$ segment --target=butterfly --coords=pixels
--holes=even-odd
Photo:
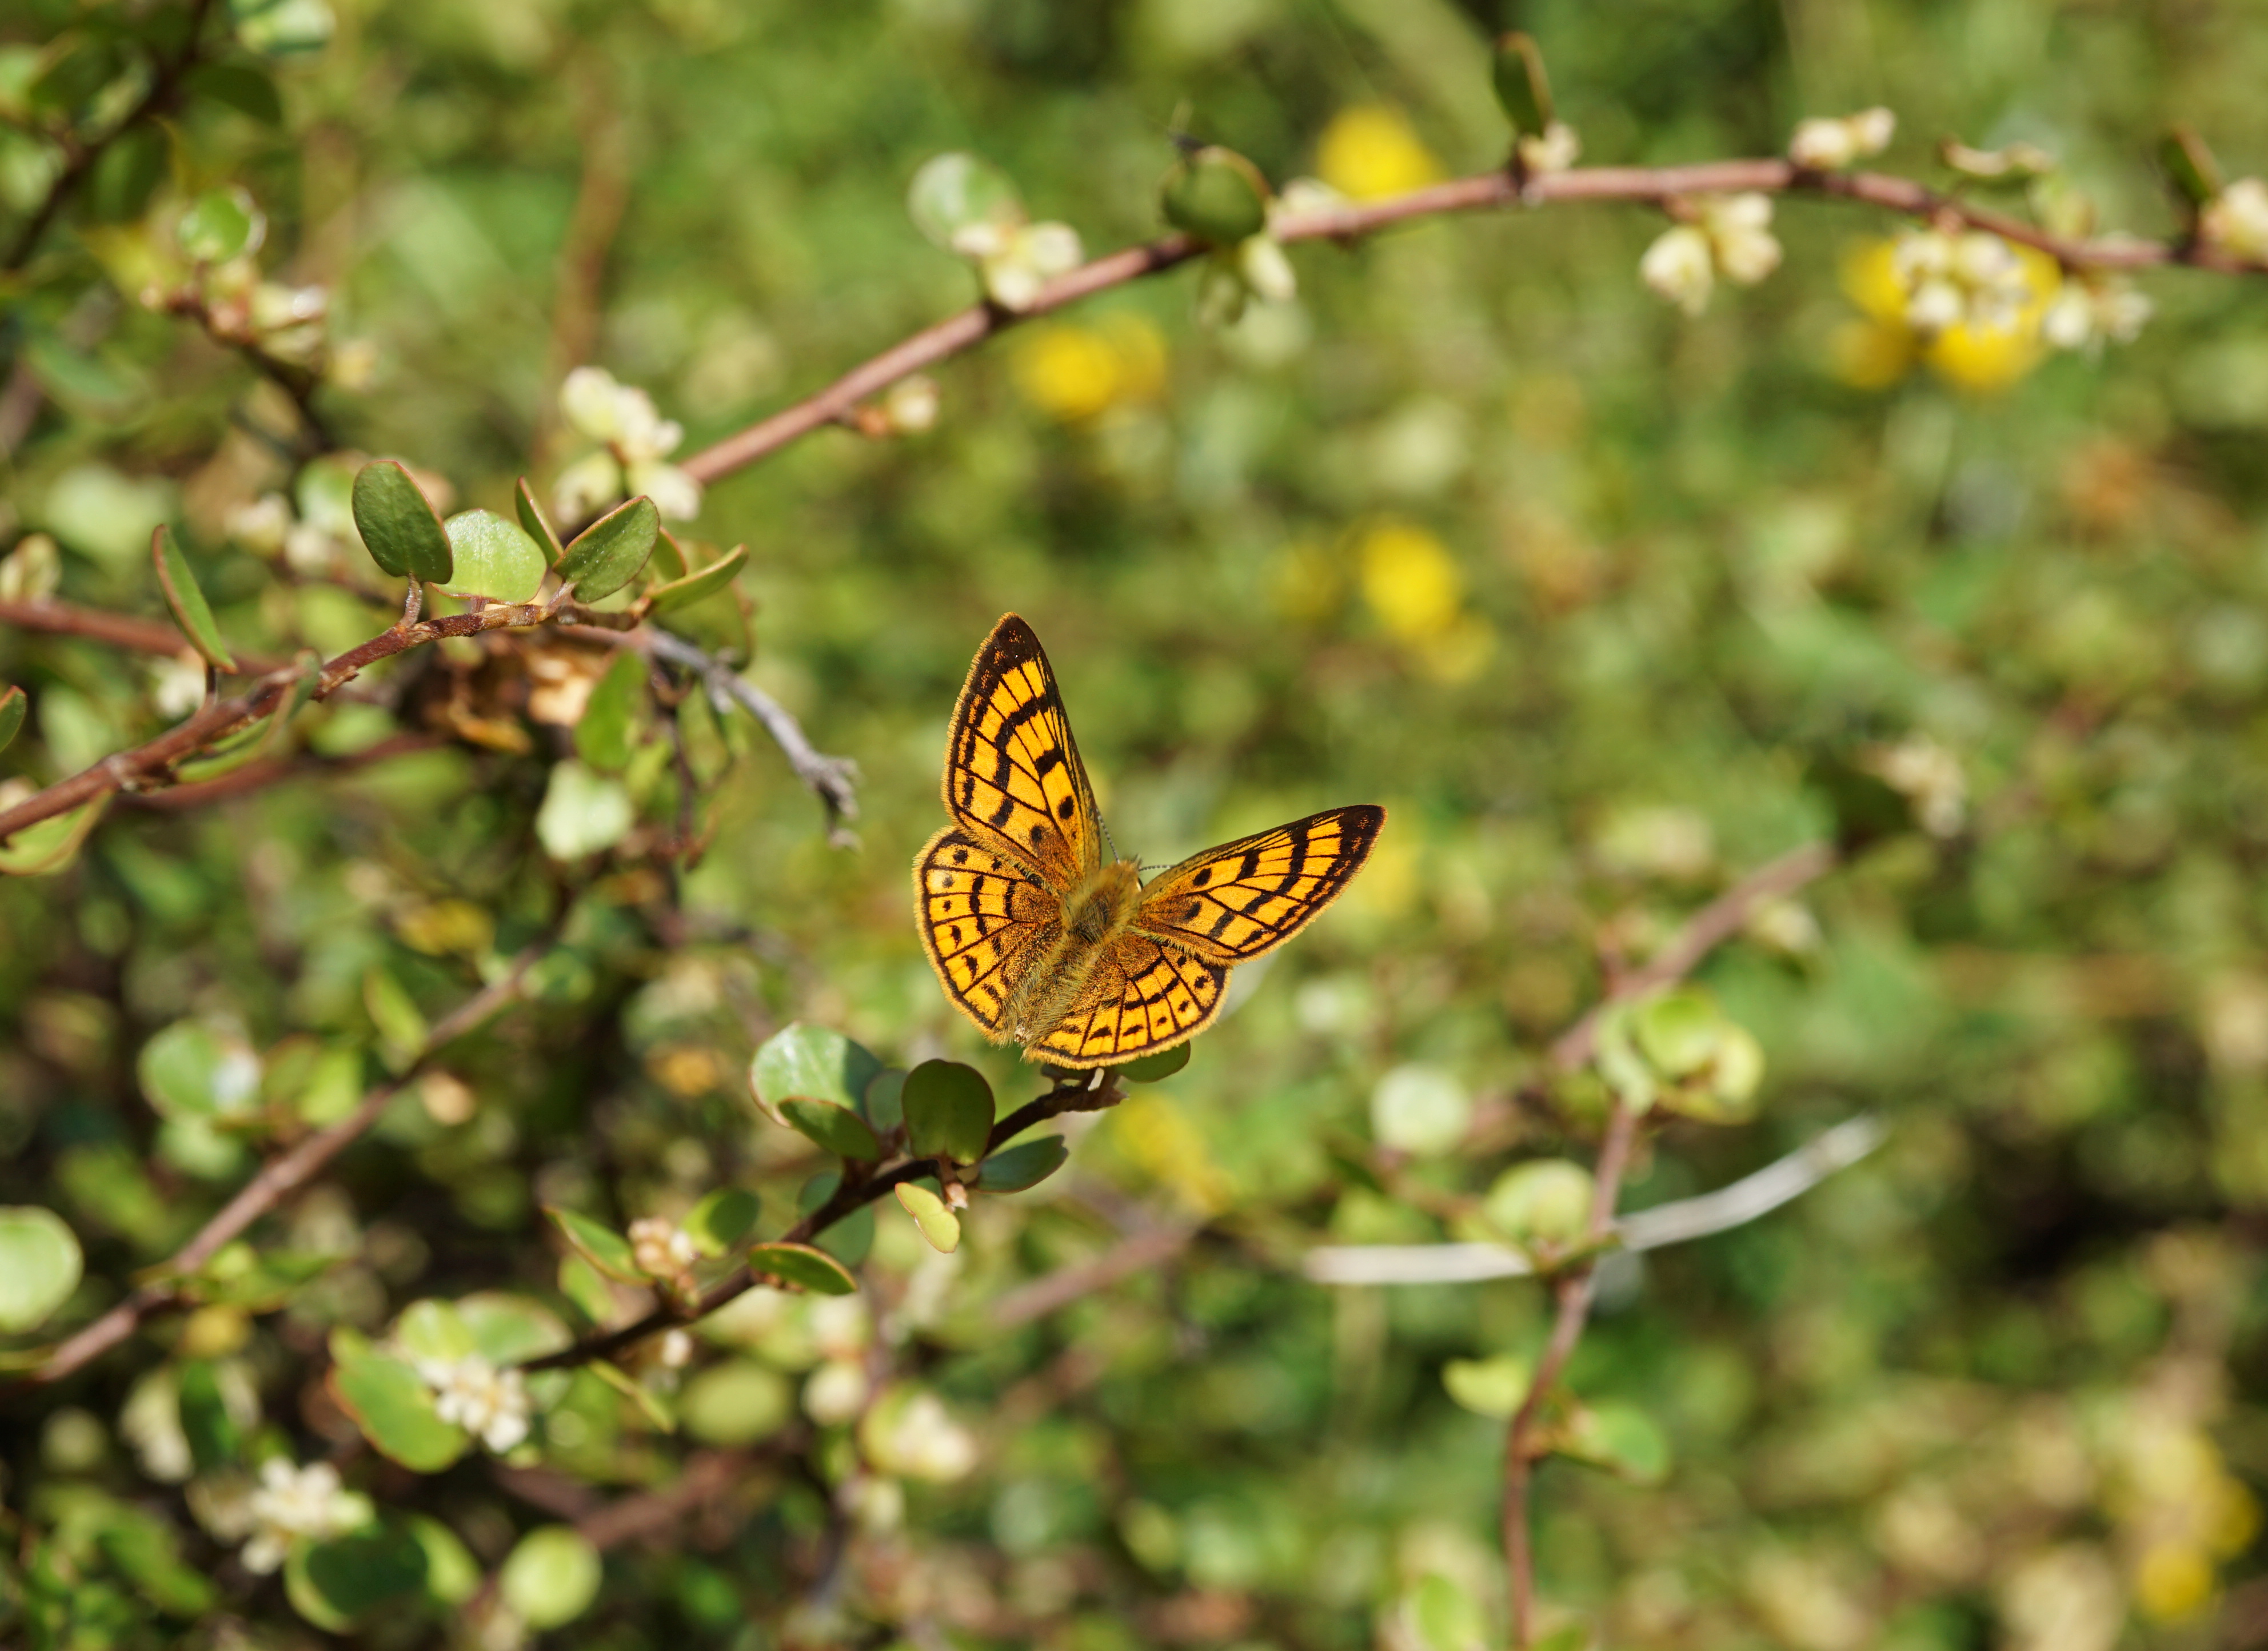
[[[1059,1067],[1094,1070],[1169,1049],[1202,1032],[1220,1013],[1232,966],[1267,954],[1314,919],[1366,862],[1386,816],[1375,805],[1337,807],[1203,851],[1143,883],[1135,863],[1103,856],[1103,826],[1049,662],[1031,627],[1013,613],[1002,617],[976,654],[953,715],[941,784],[951,823],[930,840],[914,861],[917,929],[946,996],[993,1042],[1022,1043],[1027,1059]]]

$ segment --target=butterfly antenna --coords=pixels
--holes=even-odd
[[[1106,840],[1106,844],[1109,846],[1114,863],[1123,858],[1116,849],[1106,821],[1101,818],[1098,810],[1097,819]]]

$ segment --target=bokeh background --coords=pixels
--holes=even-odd
[[[1939,777],[1938,829],[1873,847],[1711,960],[1700,976],[1767,1058],[1760,1117],[1663,1128],[1641,1156],[1629,1202],[1658,1203],[1718,1185],[1870,1110],[1888,1144],[1795,1206],[1616,1271],[1571,1374],[1578,1391],[1643,1410],[1669,1446],[1653,1485],[1566,1465],[1539,1482],[1541,1585],[1616,1647],[2109,1650],[2268,1642],[2254,1485],[2268,1472],[2268,321],[2257,281],[2170,272],[2148,279],[2157,315],[2135,343],[2089,357],[2015,332],[1924,347],[1881,292],[1881,240],[1899,226],[1845,205],[1785,201],[1782,270],[1690,321],[1636,277],[1660,218],[1641,207],[1557,207],[1419,224],[1355,247],[1294,252],[1300,296],[1206,330],[1187,271],[1020,327],[938,371],[934,429],[896,439],[828,431],[711,488],[693,531],[747,542],[755,680],[861,768],[859,846],[834,848],[777,752],[744,726],[703,733],[715,838],[665,936],[638,916],[660,873],[633,866],[585,893],[576,962],[527,1022],[474,1047],[284,1224],[345,1257],[287,1310],[203,1323],[264,1426],[320,1450],[325,1330],[470,1289],[554,1287],[538,1202],[629,1218],[725,1182],[762,1188],[784,1226],[808,1148],[756,1117],[742,1075],[755,1047],[793,1021],[835,1026],[901,1065],[939,1053],[1027,1084],[938,991],[910,927],[907,863],[938,819],[946,714],[972,651],[1004,610],[1049,646],[1117,844],[1158,863],[1325,805],[1376,800],[1392,822],[1370,867],[1183,1072],[1078,1133],[1071,1168],[1026,1197],[986,1203],[951,1264],[884,1205],[866,1264],[898,1339],[771,1298],[703,1340],[684,1395],[696,1438],[755,1445],[798,1426],[807,1375],[833,1363],[919,1375],[982,1446],[976,1468],[911,1490],[902,1525],[875,1516],[827,1559],[843,1437],[751,1470],[672,1539],[611,1552],[578,1644],[1437,1647],[1500,1632],[1496,1459],[1502,1422],[1460,1405],[1443,1383],[1454,1363],[1533,1353],[1543,1329],[1532,1283],[1331,1292],[1300,1279],[1307,1244],[1421,1241],[1467,1230],[1447,1216],[1522,1158],[1588,1154],[1551,1109],[1520,1099],[1550,1038],[1600,990],[1601,948],[1639,953],[1728,881],[1829,829],[1821,757],[1922,741]],[[1372,197],[1487,166],[1506,135],[1487,89],[1485,38],[1516,25],[1541,41],[1587,163],[1663,163],[1778,151],[1796,117],[1888,103],[1901,120],[1884,166],[1927,175],[1939,136],[2042,144],[2099,204],[2102,222],[2146,234],[2176,225],[2146,157],[2167,122],[2205,132],[2234,173],[2268,166],[2268,33],[2256,8],[1947,1],[1496,5],[1476,0],[898,0],[821,7],[658,0],[336,4],[335,34],[280,68],[281,129],[209,112],[186,131],[170,188],[243,181],[270,218],[268,268],[333,289],[334,330],[375,348],[367,385],[322,403],[344,439],[507,510],[512,479],[554,475],[578,450],[556,390],[569,367],[600,364],[687,429],[681,458],[966,302],[969,271],[915,232],[909,180],[932,154],[966,149],[1002,167],[1033,211],[1104,249],[1154,234],[1172,133]],[[437,1015],[467,991],[475,962],[555,909],[559,877],[531,831],[553,748],[478,737],[199,813],[119,809],[67,873],[0,883],[0,1194],[57,1209],[80,1234],[91,1279],[64,1317],[91,1316],[247,1173],[258,1144],[159,1125],[134,1075],[134,1054],[184,1019],[218,1027],[278,1069],[284,1041],[383,1042],[363,983],[374,965]],[[61,541],[62,595],[160,612],[142,549],[151,520],[187,523],[225,629],[249,645],[337,648],[376,633],[389,614],[368,592],[279,579],[232,515],[283,472],[247,426],[268,406],[249,374],[180,322],[51,281],[9,323],[100,371],[52,373],[48,403],[8,461],[0,534]],[[179,1325],[11,1416],[4,1515],[18,1535],[99,1493],[154,1510],[222,1582],[202,1643],[280,1643],[303,1633],[271,1582],[230,1570],[139,1423],[124,1417]],[[86,642],[0,631],[0,675],[30,687],[35,737],[0,767],[42,783],[162,726],[163,671]],[[1168,1264],[1001,1331],[986,1305],[1146,1223],[1201,1220],[1207,1235]],[[426,1483],[361,1466],[379,1501],[447,1522],[482,1564],[540,1517],[474,1463]],[[593,1402],[576,1447],[549,1460],[608,1490],[661,1479],[688,1446]],[[11,210],[37,197],[30,140],[0,132]],[[61,1643],[122,1644],[183,1629],[157,1612]],[[1418,1095],[1440,1127],[1398,1137],[1380,1098]],[[72,9],[10,18],[0,35],[35,45]]]

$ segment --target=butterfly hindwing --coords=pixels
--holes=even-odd
[[[1101,822],[1051,668],[1034,631],[1020,616],[1005,615],[980,649],[956,706],[947,748],[942,793],[947,811],[976,836],[996,835],[1031,864],[1061,895],[1101,863]]]
[[[952,1000],[990,1035],[1005,1036],[1005,1017],[1011,993],[1059,919],[1060,902],[1026,867],[963,829],[948,827],[931,840],[916,863],[918,930],[934,969]]]
[[[1210,962],[1229,964],[1257,957],[1292,936],[1331,902],[1365,862],[1382,826],[1385,810],[1372,804],[1336,808],[1204,851],[1176,866],[1145,886],[1135,927]]]
[[[1079,1002],[1036,1046],[1052,1064],[1083,1068],[1113,1065],[1179,1044],[1204,1028],[1218,1014],[1226,990],[1229,969],[1140,935],[1125,935],[1111,942]]]

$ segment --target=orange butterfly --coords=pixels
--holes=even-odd
[[[1343,807],[1203,851],[1144,884],[1133,862],[1102,859],[1102,823],[1048,660],[1030,626],[1012,613],[1002,617],[977,654],[954,713],[943,776],[942,800],[954,822],[927,843],[914,864],[918,931],[946,996],[995,1043],[1022,1043],[1030,1059],[1068,1069],[1112,1066],[1184,1043],[1219,1014],[1232,965],[1263,955],[1300,931],[1333,900],[1367,859],[1386,816],[1375,805]]]

